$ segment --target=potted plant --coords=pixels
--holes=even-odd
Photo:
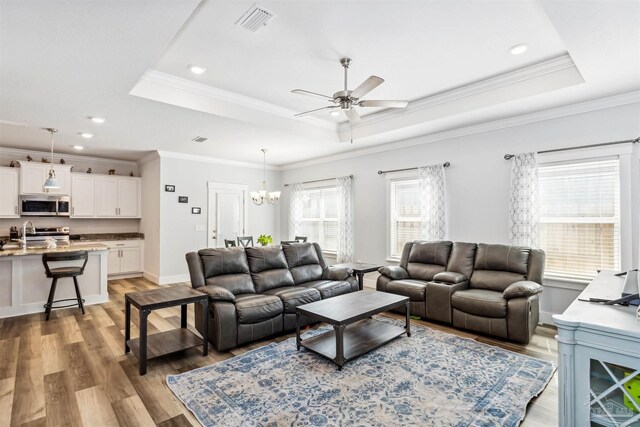
[[[257,242],[261,244],[262,246],[266,246],[269,244],[273,243],[273,240],[271,235],[263,235],[265,234],[258,236]]]

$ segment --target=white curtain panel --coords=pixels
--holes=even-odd
[[[289,185],[289,239],[293,240],[296,235],[302,235],[303,202],[303,183],[294,183]]]
[[[337,263],[353,262],[353,234],[353,214],[352,191],[352,178],[349,176],[337,177],[337,200],[338,222],[337,260]]]
[[[419,177],[420,207],[421,225],[421,238],[425,240],[441,240],[445,238],[447,225],[446,214],[447,207],[445,178],[444,167],[442,164],[418,167]]]
[[[536,153],[521,153],[515,155],[512,160],[510,195],[509,222],[509,236],[510,244],[528,246],[537,248],[539,244],[538,193],[538,171]]]

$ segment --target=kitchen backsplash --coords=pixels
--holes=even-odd
[[[124,233],[139,232],[140,219],[94,219],[39,217],[22,218],[8,219],[0,219],[0,236],[8,236],[10,227],[12,226],[21,227],[26,220],[31,220],[35,227],[56,227],[69,226],[71,234],[102,233]]]

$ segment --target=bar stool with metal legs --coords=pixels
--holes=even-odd
[[[52,308],[64,308],[78,305],[84,315],[84,300],[81,295],[78,284],[77,276],[82,275],[88,260],[88,251],[75,251],[73,252],[51,253],[44,253],[42,258],[46,273],[46,276],[53,279],[47,303],[45,305],[46,320],[49,320],[50,313]],[[68,277],[73,278],[76,294],[76,298],[53,300],[55,293],[58,279]],[[51,268],[49,263],[53,262],[68,261],[73,261],[76,260],[84,260],[82,266],[71,266]],[[64,306],[52,307],[54,303],[62,302],[64,301],[77,301],[73,304],[65,305]]]

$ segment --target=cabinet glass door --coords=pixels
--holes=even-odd
[[[640,370],[636,370],[608,362],[595,359],[590,359],[590,394],[589,399],[590,417],[592,425],[613,426],[640,426]]]

